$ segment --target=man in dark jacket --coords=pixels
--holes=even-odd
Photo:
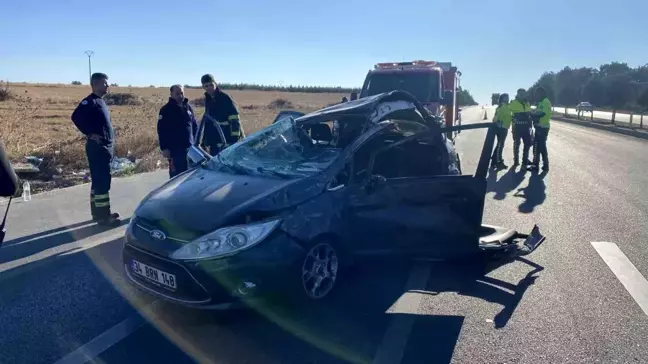
[[[161,108],[159,113],[157,127],[160,148],[164,157],[168,159],[169,163],[169,176],[172,178],[188,169],[187,154],[187,149],[194,144],[194,139],[197,127],[194,111],[184,94],[184,88],[180,85],[173,85],[170,89],[170,97],[168,103]]]
[[[215,155],[221,150],[237,142],[244,137],[244,133],[242,129],[238,111],[230,96],[225,93],[217,87],[214,77],[210,74],[206,74],[201,77],[202,86],[205,91],[205,111],[201,125],[200,138],[199,139],[200,145],[208,149],[210,154]]]
[[[120,226],[119,214],[111,212],[109,192],[111,185],[111,172],[110,165],[114,155],[114,132],[108,107],[102,97],[108,93],[108,75],[101,73],[93,73],[91,77],[92,93],[80,102],[72,114],[71,118],[78,130],[87,137],[86,150],[91,178],[91,187],[90,200],[92,219],[101,225],[112,226]]]

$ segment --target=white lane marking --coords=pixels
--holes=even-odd
[[[400,315],[392,318],[374,358],[373,364],[397,364],[401,362],[408,339],[415,320],[417,311],[423,296],[421,293],[409,292],[405,292],[388,311],[390,313],[405,313],[408,315]],[[405,289],[409,291],[415,290],[424,291],[430,274],[430,265],[416,265],[411,269]]]
[[[85,363],[95,358],[110,348],[136,331],[148,322],[145,318],[145,315],[151,312],[158,301],[155,301],[145,307],[142,313],[136,313],[109,329],[54,363],[55,364],[74,364]]]
[[[590,242],[597,252],[616,276],[630,294],[646,315],[648,315],[648,282],[633,264],[615,243],[607,242]]]

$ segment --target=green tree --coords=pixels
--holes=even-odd
[[[457,97],[457,104],[460,106],[466,106],[477,105],[477,103],[472,96],[469,91],[464,89],[460,87],[458,90]]]
[[[645,110],[643,111],[648,111],[648,88],[647,86],[640,94],[638,98],[637,99],[637,104],[643,108]]]
[[[628,74],[618,74],[620,75],[608,76],[603,80],[607,87],[608,103],[613,109],[612,114],[612,123],[614,124],[617,110],[624,108],[627,104],[635,99],[635,91],[634,86],[630,77]]]
[[[582,98],[583,101],[587,101],[596,107],[601,107],[606,106],[607,100],[606,86],[601,80],[597,79],[590,79],[585,85],[583,89]]]

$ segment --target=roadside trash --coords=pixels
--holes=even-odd
[[[43,159],[35,156],[28,156],[24,158],[26,158],[27,162],[36,167],[37,167],[42,163]]]
[[[13,166],[15,172],[20,175],[21,174],[35,174],[40,173],[40,169],[36,166],[30,163],[15,163]]]
[[[25,181],[23,184],[23,192],[22,196],[24,201],[29,201],[31,200],[31,196],[30,185],[28,181]]]
[[[157,168],[159,169],[161,166],[161,161],[159,160],[157,160],[156,165]]]
[[[59,149],[58,151],[57,149],[54,153],[55,155],[59,155],[60,153]]]
[[[115,157],[111,163],[111,172],[112,174],[124,172],[135,167],[134,163],[132,162],[128,159],[127,158]]]
[[[61,167],[58,167],[56,170],[58,174],[62,174],[63,170]]]

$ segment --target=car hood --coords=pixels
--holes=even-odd
[[[261,176],[237,175],[200,168],[179,175],[150,193],[140,204],[135,213],[136,218],[146,220],[158,226],[162,224],[201,235],[231,223],[246,213],[279,211],[298,204],[322,192],[323,186],[319,181],[321,176],[287,180]]]

